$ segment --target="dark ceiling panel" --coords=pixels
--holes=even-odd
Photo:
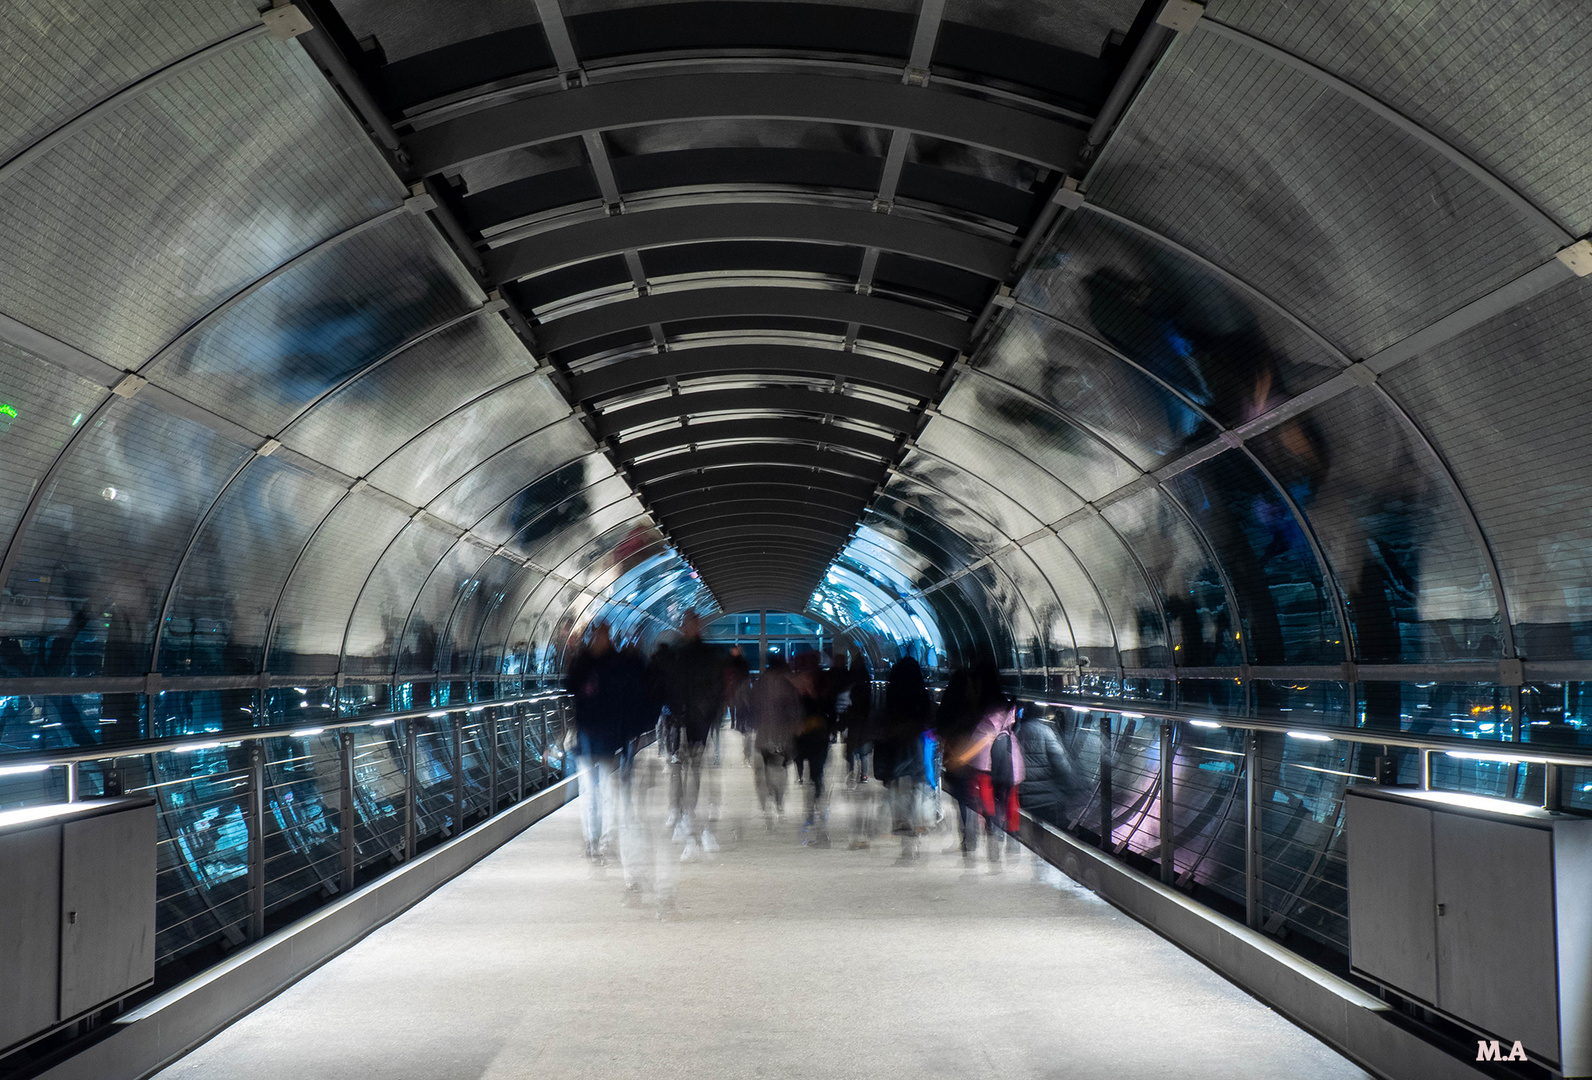
[[[623,459],[629,461],[666,451],[680,452],[689,446],[727,440],[801,442],[842,447],[886,460],[893,456],[895,441],[852,428],[845,428],[809,419],[772,419],[758,418],[693,424],[647,435],[618,441],[615,448]]]
[[[422,129],[404,140],[404,149],[419,172],[432,174],[454,169],[465,162],[511,149],[602,130],[646,124],[716,118],[733,119],[800,120],[902,129],[988,149],[1059,170],[1070,167],[1085,135],[1084,129],[1030,112],[962,94],[906,85],[898,81],[871,80],[816,73],[718,73],[658,76],[599,83],[492,106]]]
[[[673,395],[601,413],[596,420],[597,437],[606,438],[636,427],[678,417],[731,411],[786,412],[837,416],[897,431],[906,431],[915,420],[915,412],[844,394],[820,392],[798,388],[770,387],[765,388],[704,391]]]
[[[875,482],[836,474],[816,473],[803,466],[760,463],[750,463],[737,466],[722,467],[703,474],[688,474],[649,484],[648,498],[665,499],[711,491],[725,498],[756,498],[767,492],[777,491],[783,494],[806,492],[821,500],[846,497],[865,499],[872,493]]]
[[[868,247],[938,262],[995,280],[1007,276],[1015,250],[1005,241],[989,239],[960,228],[899,215],[875,213],[865,207],[843,207],[790,202],[766,203],[717,203],[668,207],[579,221],[494,248],[483,255],[489,280],[499,284],[583,261],[633,250],[712,240],[771,240],[826,243]]]
[[[627,360],[571,376],[570,393],[576,400],[594,400],[625,390],[664,383],[668,380],[716,374],[739,373],[818,374],[925,398],[935,394],[939,380],[936,373],[849,351],[806,346],[758,343],[689,348]]]
[[[875,327],[959,351],[968,347],[971,328],[966,321],[908,303],[835,290],[769,286],[710,287],[654,294],[621,301],[551,320],[540,329],[542,348],[553,353],[626,329],[697,319],[773,316],[802,318]]]
[[[885,474],[884,463],[845,453],[792,444],[762,444],[750,446],[700,450],[688,455],[675,455],[634,466],[629,470],[636,482],[649,485],[663,478],[693,470],[737,469],[744,465],[782,465],[802,467],[859,479],[870,483],[875,482]]]

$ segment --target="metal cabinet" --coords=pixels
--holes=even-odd
[[[155,961],[156,819],[151,799],[123,798],[26,808],[0,813],[0,1051],[24,1044],[63,1024],[95,1011],[153,983]]]
[[[1357,973],[1447,1015],[1475,1031],[1508,1043],[1520,1041],[1535,1060],[1558,1067],[1568,1077],[1592,1076],[1592,848],[1592,820],[1478,797],[1384,788],[1354,788],[1346,803],[1351,965]]]

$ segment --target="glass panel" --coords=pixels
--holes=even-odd
[[[50,365],[4,342],[0,342],[0,463],[0,537],[9,540],[37,486],[79,426],[92,414],[94,407],[108,395],[105,388]]]
[[[951,462],[914,450],[909,453],[891,482],[904,481],[901,488],[902,498],[911,498],[924,510],[940,518],[945,524],[987,551],[1002,546],[1013,538],[1025,536],[1043,527],[1043,523],[992,483],[969,473]]]
[[[1208,548],[1173,502],[1158,488],[1150,488],[1110,504],[1102,513],[1132,549],[1158,591],[1173,637],[1174,663],[1184,667],[1204,667],[1242,664],[1240,643],[1224,585]]]
[[[1171,663],[1162,616],[1143,575],[1118,537],[1105,522],[1094,516],[1073,523],[1059,534],[1085,569],[1112,615],[1121,663],[1124,667],[1166,667]]]
[[[4,162],[66,122],[152,72],[258,23],[257,10],[245,0],[130,0],[109,5],[88,0],[15,0],[0,9],[0,38],[5,39],[8,63],[0,73],[0,162]]]
[[[1254,663],[1338,663],[1344,659],[1342,640],[1318,562],[1302,529],[1277,490],[1241,451],[1228,451],[1170,479],[1165,486],[1180,501],[1211,544],[1228,575],[1240,609],[1249,656]]]
[[[1509,689],[1490,683],[1366,681],[1358,684],[1360,695],[1360,726],[1369,729],[1405,731],[1417,735],[1436,735],[1499,741],[1513,741],[1515,727]]]
[[[1231,427],[1332,376],[1343,365],[1339,358],[1254,295],[1200,263],[1124,225],[1087,211],[1070,215],[1018,285],[1018,297],[1118,351],[1147,375]],[[1174,432],[1184,432],[1189,420],[1173,405],[1167,416]]]
[[[1112,625],[1095,587],[1070,550],[1053,534],[1045,533],[1026,542],[1022,549],[1039,569],[1060,602],[1077,649],[1077,662],[1087,667],[1116,668],[1119,664]],[[1059,655],[1051,659],[1052,666],[1071,666],[1073,658]]]
[[[593,440],[578,420],[571,419],[530,435],[479,465],[426,506],[428,511],[462,526],[472,525],[524,487],[527,480],[544,476],[556,468],[591,452]]]
[[[1267,0],[1223,0],[1211,10],[1223,23],[1243,29],[1332,71],[1438,136],[1565,221],[1577,236],[1592,230],[1592,199],[1587,177],[1570,148],[1592,142],[1592,100],[1559,57],[1567,44],[1592,36],[1592,10],[1580,5],[1486,7],[1462,5],[1444,13],[1439,30],[1426,8],[1387,4],[1379,0],[1344,0],[1328,9],[1309,7],[1282,9]],[[1476,87],[1508,87],[1508,93],[1476,93]]]
[[[0,193],[0,310],[117,366],[133,370],[211,309],[269,271],[327,238],[398,205],[405,192],[348,109],[303,50],[258,37],[226,50],[138,94],[125,105],[75,128],[70,136],[12,172]]]
[[[134,693],[61,695],[0,696],[0,752],[34,752],[62,748],[131,742],[146,736],[143,718],[142,694]]]
[[[259,672],[268,628],[285,580],[315,528],[345,492],[271,457],[256,457],[228,487],[198,533],[178,577],[160,639],[158,669],[168,675],[236,675]]]
[[[1070,629],[1060,604],[1043,576],[1022,548],[998,552],[992,559],[1010,581],[1014,596],[1025,606],[1033,632],[1027,639],[1019,637],[1018,644],[1019,665],[1025,669],[1040,669],[1054,665],[1072,666],[1075,653]]]
[[[362,590],[349,622],[343,665],[345,671],[364,674],[388,673],[393,670],[400,640],[416,597],[434,569],[456,542],[451,535],[421,521],[410,523],[383,553]]]
[[[398,670],[404,675],[417,675],[436,670],[439,640],[446,632],[449,620],[458,602],[470,593],[478,584],[475,574],[491,553],[473,544],[459,541],[437,565],[421,590],[409,614],[398,662]]]
[[[1215,437],[1216,426],[1165,387],[1102,346],[1024,310],[1015,307],[1004,313],[987,343],[980,349],[977,370],[1022,388],[1075,417],[1142,468],[1150,471],[1176,456]]]
[[[1291,494],[1311,525],[1344,594],[1360,660],[1390,662],[1497,658],[1500,654],[1498,619],[1492,577],[1469,532],[1462,510],[1433,456],[1369,388],[1356,388],[1249,442],[1250,447]]]
[[[34,676],[145,674],[149,671],[150,647],[168,586],[200,516],[251,453],[198,425],[157,410],[136,400],[116,402],[84,431],[40,497],[40,509],[27,533],[18,539],[20,553],[0,605],[0,637],[16,639],[11,664]]]
[[[226,691],[165,691],[152,696],[149,702],[149,736],[156,738],[208,734],[249,729],[266,722],[261,712],[258,688],[240,688]]]
[[[1251,684],[1255,715],[1281,721],[1310,725],[1354,726],[1354,711],[1351,705],[1348,684],[1338,681],[1275,680],[1255,679]]]
[[[270,648],[269,671],[299,674],[337,672],[350,615],[374,566],[409,519],[399,510],[366,494],[353,493],[340,502],[313,536],[288,581],[279,604]]]
[[[989,418],[976,406],[966,407],[966,394],[962,405],[948,400],[942,416],[933,419],[916,441],[918,448],[996,486],[997,491],[1021,493],[1021,508],[1036,523],[1055,522],[1080,507],[1083,500],[1038,464],[1009,445],[1003,438],[1012,434],[1007,423]],[[940,487],[953,492],[966,488],[953,481]],[[973,499],[971,504],[984,511],[983,502]],[[1032,529],[1020,529],[1010,535],[1023,535]],[[997,506],[996,520],[1002,520]]]
[[[511,379],[526,374],[535,365],[502,318],[488,314],[471,318],[409,347],[316,404],[281,436],[283,443],[351,475],[362,476],[429,425]],[[415,315],[405,304],[405,314]]]
[[[275,433],[312,402],[418,334],[475,306],[479,295],[433,228],[421,219],[404,214],[313,253],[182,336],[150,365],[148,377],[185,397],[257,430]],[[326,445],[310,435],[300,442],[290,437],[285,440],[313,455]],[[366,437],[359,426],[345,423],[339,434],[346,439]]]
[[[990,378],[959,379],[940,406],[940,414],[959,420],[976,431],[986,433],[1067,485],[1069,498],[1094,499],[1138,478],[1140,472],[1097,438]],[[976,472],[979,461],[948,455]],[[932,421],[924,436],[933,432],[936,425]],[[1045,516],[1036,505],[1035,516]],[[1028,499],[1027,487],[1019,487]],[[1046,520],[1056,521],[1061,514]]]
[[[1089,200],[1172,238],[1256,285],[1352,356],[1366,357],[1529,270],[1550,256],[1560,241],[1441,153],[1307,74],[1215,34],[1195,34],[1175,41],[1089,174]]]
[[[425,505],[481,461],[554,419],[569,415],[569,406],[544,377],[514,383],[449,416],[422,433],[369,474],[370,482],[417,505]]]
[[[1516,650],[1534,660],[1592,658],[1592,431],[1585,422],[1592,399],[1592,277],[1574,280],[1524,303],[1381,377],[1381,383],[1422,426],[1459,482],[1494,554],[1515,629]]]
[[[449,623],[445,640],[438,650],[438,665],[443,672],[458,675],[472,672],[481,630],[486,617],[504,600],[512,585],[527,574],[536,577],[540,575],[502,557],[492,556],[475,573],[472,579],[462,588],[457,605]]]
[[[595,505],[601,505],[630,492],[630,487],[624,479],[612,474],[612,466],[600,454],[590,456],[560,468],[523,490],[478,526],[476,533],[505,544],[518,555],[528,558],[541,542],[577,521]],[[606,478],[590,482],[606,473]]]

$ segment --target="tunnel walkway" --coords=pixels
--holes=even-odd
[[[850,846],[860,800],[837,787],[828,850],[800,846],[795,812],[770,833],[759,814],[739,735],[726,731],[719,780],[724,800],[717,854],[680,865],[680,847],[658,827],[665,789],[659,755],[647,750],[637,768],[659,871],[677,874],[676,902],[663,919],[651,897],[627,908],[620,867],[594,868],[582,855],[579,802],[560,809],[418,905],[159,1074],[159,1079],[471,1080],[528,1077],[1066,1077],[1126,1080],[1166,1076],[1293,1080],[1364,1078],[1361,1070],[1239,989],[1025,851],[994,873],[983,856],[972,871],[948,847],[950,832],[929,835],[916,865],[897,865],[898,841],[879,834],[866,849]]]

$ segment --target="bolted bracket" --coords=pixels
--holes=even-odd
[[[1592,239],[1583,239],[1555,253],[1556,258],[1572,271],[1577,277],[1585,277],[1592,274]]]
[[[117,396],[129,399],[134,398],[149,381],[137,374],[127,373],[118,383],[111,387],[111,393]]]
[[[286,41],[311,31],[313,26],[308,18],[296,5],[289,3],[281,3],[261,13],[261,21],[272,38],[279,41]]]
[[[1155,20],[1158,24],[1180,33],[1192,30],[1206,10],[1204,5],[1193,0],[1168,0]]]

